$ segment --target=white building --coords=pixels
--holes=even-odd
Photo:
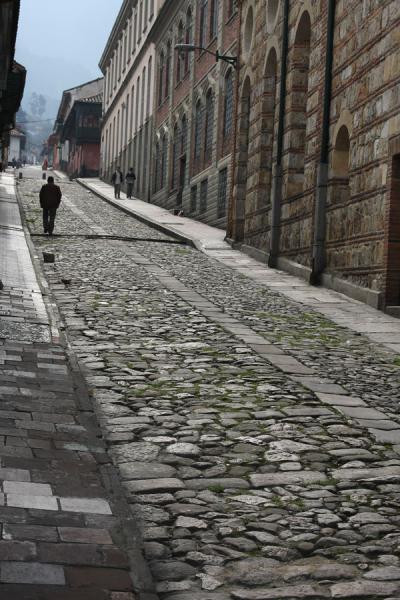
[[[151,192],[150,185],[149,169],[151,154],[153,94],[154,84],[154,67],[155,57],[154,44],[148,42],[148,34],[165,0],[124,0],[99,64],[105,79],[103,106],[102,144],[101,147],[102,177],[109,181],[114,170],[119,165],[125,174],[129,167],[133,167],[137,178],[134,192],[136,196],[148,201]]]
[[[19,162],[22,158],[22,152],[25,140],[25,134],[15,128],[10,131],[10,144],[8,154],[9,160],[8,158],[10,164],[14,159]]]

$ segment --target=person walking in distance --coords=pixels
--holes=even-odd
[[[132,197],[134,182],[136,179],[136,177],[132,167],[131,167],[126,175],[125,179],[127,184],[127,198],[131,200]]]
[[[44,233],[53,234],[56,215],[56,213],[61,201],[62,195],[60,187],[54,184],[54,177],[49,176],[47,180],[47,184],[43,185],[40,191],[40,205],[43,210],[43,223]]]
[[[112,175],[112,176],[111,180],[114,186],[114,195],[116,199],[120,198],[121,185],[122,185],[124,179],[123,174],[120,167],[118,165],[116,169],[116,170]]]

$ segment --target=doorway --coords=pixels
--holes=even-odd
[[[392,159],[391,172],[391,183],[389,191],[388,236],[386,282],[386,307],[393,306],[400,306],[400,154],[395,154]]]

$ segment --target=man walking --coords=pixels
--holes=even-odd
[[[132,167],[131,167],[128,172],[125,179],[127,184],[127,198],[131,200],[132,197],[134,182],[136,179],[136,177]]]
[[[43,221],[44,233],[53,234],[56,215],[56,213],[61,201],[62,195],[60,187],[54,184],[54,177],[50,176],[49,175],[47,184],[43,185],[40,191],[40,204],[43,210]]]
[[[119,199],[120,197],[121,186],[123,182],[123,174],[120,167],[118,165],[116,170],[112,175],[112,176],[111,180],[114,186],[114,195],[116,199]]]

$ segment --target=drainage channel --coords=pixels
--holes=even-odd
[[[68,239],[75,238],[79,239],[96,240],[100,239],[131,242],[149,242],[163,244],[186,245],[188,244],[183,240],[175,239],[162,239],[142,237],[135,237],[100,234],[53,234],[50,238],[47,234],[31,233],[32,238],[61,239]]]

